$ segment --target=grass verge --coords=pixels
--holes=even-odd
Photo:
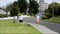
[[[49,19],[45,19],[42,21],[49,22],[56,23],[60,24],[60,17],[54,17]]]
[[[25,24],[24,24],[17,22],[13,24],[13,21],[11,20],[0,20],[0,34],[42,34],[42,33],[38,31],[38,30],[31,26],[27,26],[26,22]]]

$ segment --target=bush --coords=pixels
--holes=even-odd
[[[43,15],[42,19],[48,19],[52,17],[53,16],[49,13],[47,13]]]
[[[45,16],[47,16],[49,18],[53,17],[52,16],[50,13],[46,13]]]
[[[43,19],[47,19],[47,16],[43,15],[42,18]]]
[[[6,17],[6,15],[4,14],[0,14],[0,18]]]
[[[18,11],[17,7],[13,7],[10,12],[10,16],[18,16]]]

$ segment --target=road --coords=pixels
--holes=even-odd
[[[41,22],[40,25],[43,25],[56,32],[60,33],[60,24],[51,23],[47,22]],[[37,18],[24,18],[24,21],[30,23],[35,23],[35,19]]]

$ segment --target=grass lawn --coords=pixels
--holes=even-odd
[[[26,22],[25,24],[19,23],[18,22],[13,24],[13,21],[11,20],[0,20],[0,34],[42,34],[42,33],[38,31],[38,30],[31,26],[27,26]]]
[[[54,17],[49,19],[45,19],[42,21],[49,22],[56,23],[60,24],[60,17]]]

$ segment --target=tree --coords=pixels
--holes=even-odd
[[[3,8],[0,7],[0,9],[4,10],[6,12],[6,16],[5,14],[6,18],[8,15],[8,11],[5,7]]]
[[[45,14],[44,14],[47,18],[51,18],[51,17],[60,15],[59,7],[60,7],[59,3],[53,2],[54,3],[49,4],[48,9],[45,10]]]
[[[18,0],[18,6],[20,10],[20,13],[25,13],[27,9],[27,4],[26,0]]]
[[[60,17],[60,5],[59,3],[58,10],[58,14]]]
[[[31,16],[33,13],[34,17],[36,13],[37,15],[39,6],[37,2],[38,1],[33,0],[29,0],[30,4],[29,2],[29,11],[28,11]]]
[[[51,3],[48,7],[49,12],[52,14],[52,11],[54,11],[54,15],[57,16],[59,12],[58,10],[59,6],[60,8],[59,3],[53,2],[55,3]]]
[[[12,7],[10,13],[11,16],[18,16],[18,9],[17,2],[12,3],[15,5],[12,5]]]
[[[13,16],[18,16],[18,11],[16,7],[15,7],[11,9],[10,15]]]
[[[15,2],[9,5],[8,4],[6,8],[9,12],[10,10],[10,15],[13,16],[18,16],[18,10],[19,10],[17,1],[15,1]]]
[[[45,13],[49,13],[51,12],[47,9],[45,9]]]
[[[11,11],[11,10],[13,7],[13,3],[11,4],[6,6],[6,9],[10,11]]]

